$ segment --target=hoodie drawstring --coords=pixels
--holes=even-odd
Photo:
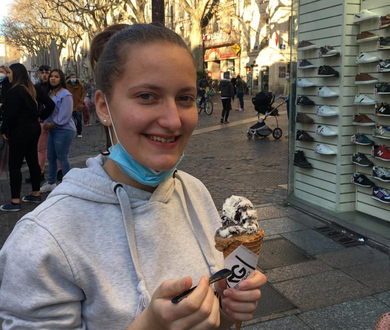
[[[135,226],[131,208],[130,199],[126,192],[120,184],[115,184],[114,191],[118,197],[121,209],[122,216],[131,257],[134,265],[138,281],[137,290],[140,295],[138,301],[136,312],[134,318],[138,316],[149,304],[151,300],[151,298],[147,290],[146,283],[141,271],[137,250],[136,244],[135,231]]]

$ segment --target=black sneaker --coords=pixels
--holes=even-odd
[[[378,42],[378,47],[376,48],[381,49],[390,49],[390,37],[380,37],[379,41]]]
[[[379,63],[377,66],[377,71],[380,72],[390,72],[390,59],[386,59],[388,60],[384,60],[380,62]]]
[[[312,168],[312,165],[309,163],[304,155],[304,152],[301,150],[297,150],[294,155],[294,163],[293,161],[294,166],[297,166],[303,168]]]
[[[389,84],[385,82],[383,82],[375,84],[376,93],[379,94],[390,94],[390,84]]]
[[[25,195],[22,199],[23,202],[30,203],[41,203],[42,201],[42,197],[40,196],[34,196],[30,194],[31,195],[26,196]]]
[[[297,130],[296,139],[297,141],[308,142],[314,142],[314,138],[308,134],[305,130]]]
[[[340,54],[339,51],[335,50],[332,46],[323,46],[325,47],[321,47],[319,53],[319,57],[330,57],[335,56]]]
[[[376,185],[364,175],[358,172],[357,172],[355,173],[354,173],[352,178],[351,179],[351,183],[352,183],[359,186],[368,188]]]
[[[316,67],[310,62],[304,59],[305,60],[302,60],[299,64],[298,69],[311,69]]]
[[[353,163],[360,166],[367,167],[375,165],[363,154],[358,152],[359,153],[354,153],[352,156],[352,163]]]
[[[388,104],[389,103],[384,102],[376,104],[375,109],[375,115],[378,116],[390,116],[390,105]]]
[[[383,167],[378,166],[374,166],[372,169],[372,178],[375,179],[379,180],[383,182],[390,182],[390,173]]]
[[[304,96],[299,96],[297,99],[297,103],[295,104],[300,105],[315,105],[315,103],[306,96],[302,95]]]
[[[335,70],[331,67],[326,65],[322,66],[320,66],[318,70],[318,77],[339,77],[339,72]]]

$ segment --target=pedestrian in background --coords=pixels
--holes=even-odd
[[[236,87],[237,91],[237,97],[239,101],[239,111],[243,111],[244,109],[244,95],[246,88],[246,84],[244,80],[242,79],[240,75],[237,75]]]
[[[240,289],[227,288],[225,280],[216,282],[213,289],[209,284],[209,276],[224,266],[223,255],[214,248],[214,234],[221,221],[210,194],[201,182],[185,172],[176,171],[191,135],[197,124],[196,89],[196,69],[192,55],[185,42],[173,31],[161,25],[146,24],[120,25],[109,27],[95,37],[91,45],[90,56],[98,88],[95,98],[97,112],[103,125],[109,128],[112,145],[109,157],[101,155],[87,161],[87,168],[71,170],[41,206],[20,220],[0,252],[0,317],[14,328],[35,329],[105,329],[115,330],[170,329],[228,329],[236,320],[243,321],[251,319],[261,294],[259,287],[265,284],[267,278],[256,269],[250,278],[239,283]],[[192,275],[198,286],[187,298],[177,304],[170,302],[173,297],[192,287]]]
[[[224,77],[224,79],[220,81],[219,88],[221,92],[221,99],[223,108],[222,110],[222,114],[220,122],[222,125],[223,123],[227,124],[229,123],[228,119],[231,108],[232,101],[234,101],[234,89],[233,85],[229,79],[227,78],[229,77]]]
[[[9,69],[5,66],[0,66],[0,120],[1,122],[2,114],[3,110],[2,105],[4,103],[6,92],[10,89],[11,85],[8,78],[8,71]]]
[[[76,73],[72,72],[68,77],[66,81],[66,87],[73,96],[73,116],[74,120],[77,130],[77,134],[78,138],[82,138],[82,119],[84,107],[85,90],[83,86],[77,77]]]
[[[44,123],[44,129],[48,131],[47,155],[49,166],[49,172],[48,181],[41,187],[40,192],[43,193],[51,192],[57,185],[57,160],[60,162],[62,170],[62,175],[64,176],[70,171],[69,153],[71,144],[75,134],[76,129],[72,114],[74,108],[73,103],[73,96],[66,88],[66,84],[65,77],[62,71],[58,69],[51,70],[49,77],[49,95],[55,103],[55,108],[52,114]]]
[[[54,104],[50,98],[38,88],[34,86],[25,67],[20,62],[9,66],[9,79],[12,84],[12,86],[7,93],[3,104],[4,108],[3,122],[1,126],[1,132],[4,139],[8,140],[9,144],[9,166],[11,193],[11,202],[0,207],[1,211],[18,211],[21,209],[20,198],[22,179],[21,167],[25,158],[26,160],[30,173],[32,189],[31,194],[22,198],[22,202],[39,203],[42,201],[39,191],[40,183],[40,170],[37,153],[37,147],[41,129],[39,122],[39,118],[45,118],[54,110]],[[44,104],[44,109],[41,113],[39,112],[38,103]]]
[[[199,106],[201,109],[203,104],[204,105],[205,103],[206,89],[212,90],[212,86],[208,80],[208,77],[206,73],[197,83],[197,88],[198,94],[201,98]]]

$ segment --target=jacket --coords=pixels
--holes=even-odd
[[[5,319],[3,330],[18,329],[97,329],[124,330],[131,324],[136,316],[147,305],[158,286],[166,279],[177,279],[188,275],[192,276],[194,285],[205,274],[210,275],[223,267],[223,255],[214,248],[214,234],[221,221],[209,192],[201,182],[188,174],[179,171],[151,193],[112,181],[103,168],[106,158],[100,155],[87,161],[87,169],[73,169],[64,176],[63,181],[34,211],[24,216],[17,224],[0,252],[0,277],[2,284],[0,295],[0,318]],[[137,255],[132,252],[136,246]]]
[[[75,84],[73,85],[68,79],[67,84],[67,88],[69,92],[73,95],[73,111],[82,111],[84,107],[84,101],[85,95],[86,93],[84,88],[78,79],[77,79]]]
[[[225,79],[220,81],[219,88],[221,92],[221,98],[230,98],[234,99],[234,88],[230,80],[227,80]]]

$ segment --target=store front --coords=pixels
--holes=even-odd
[[[298,63],[290,68],[291,85],[290,102],[290,117],[296,120],[290,122],[290,136],[296,138],[289,141],[290,158],[289,173],[289,197],[291,201],[304,204],[308,209],[325,211],[339,220],[339,224],[376,232],[380,235],[385,232],[390,233],[390,197],[386,199],[386,194],[390,192],[390,180],[378,177],[379,167],[390,173],[390,159],[387,158],[385,150],[390,148],[390,141],[385,132],[390,126],[390,116],[384,116],[378,111],[383,105],[390,102],[390,93],[383,93],[377,89],[390,83],[390,73],[383,71],[379,64],[381,60],[390,59],[390,51],[381,45],[379,39],[389,37],[390,33],[380,18],[390,14],[390,2],[383,0],[372,0],[348,2],[341,0],[308,2],[295,0],[292,5],[294,10],[292,35],[295,47],[291,54],[291,61]],[[369,19],[354,16],[364,10],[374,13]],[[361,53],[365,54],[367,61],[356,60]],[[363,38],[367,32],[371,34],[371,38]],[[362,142],[362,135],[369,139]]]

